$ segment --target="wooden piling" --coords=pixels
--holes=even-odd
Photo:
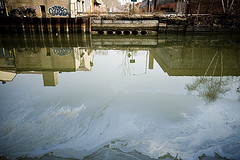
[[[60,21],[60,33],[65,33],[66,31],[66,19],[65,18],[61,18]]]
[[[91,22],[90,18],[40,18],[20,17],[0,17],[0,32],[4,34],[5,33],[17,33],[32,34],[36,34],[55,33],[53,34],[60,33],[79,33],[90,32],[91,30]]]
[[[81,28],[82,18],[77,18],[77,32],[80,33],[81,33]]]
[[[49,34],[52,33],[52,24],[51,26],[52,21],[51,23],[52,19],[50,18],[46,18],[47,20],[47,25],[48,29],[47,30]]]
[[[66,18],[66,32],[68,35],[69,31],[68,18]]]

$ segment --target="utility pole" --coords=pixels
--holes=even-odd
[[[148,12],[150,12],[150,0],[148,0],[148,4],[147,2],[148,8]]]

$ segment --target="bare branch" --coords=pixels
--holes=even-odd
[[[229,8],[229,13],[232,8],[234,1],[235,0],[232,0],[231,4]]]
[[[224,0],[222,0],[222,5],[224,13],[226,12],[225,5],[224,4]]]

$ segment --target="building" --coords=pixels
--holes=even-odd
[[[5,3],[9,12],[16,10],[23,13],[19,15],[22,16],[26,16],[24,13],[25,13],[27,9],[31,9],[35,11],[35,16],[38,17],[75,17],[79,14],[83,13],[84,12],[89,13],[94,11],[94,1],[97,1],[95,0],[59,0],[55,1],[39,0],[30,0],[32,1],[26,0],[5,0]]]
[[[133,1],[131,0],[119,0],[119,2],[123,5],[125,5],[127,3],[131,3]],[[136,3],[139,3],[143,1],[141,0],[136,0],[135,4]]]
[[[186,1],[184,0],[144,0],[142,3],[142,11],[145,12],[149,11],[152,12],[170,12],[181,13],[185,13],[186,11]]]
[[[191,0],[191,2],[189,5],[189,13],[192,14],[198,14],[196,13],[203,14],[225,14],[240,15],[240,1],[238,0],[233,1],[225,0],[210,0],[212,1],[206,0],[199,1],[197,0]],[[234,3],[231,3],[232,2]]]
[[[94,11],[94,2],[97,0],[70,0],[70,7],[71,17],[75,17],[80,14],[83,13],[90,13]]]
[[[200,0],[202,1],[196,0],[191,0],[188,4],[188,13],[191,14],[226,14],[239,15],[240,11],[240,1],[230,1],[234,3],[231,3],[226,0]],[[183,14],[187,13],[187,0],[143,0],[142,7],[142,11],[145,12],[149,11],[152,12],[174,12],[179,14],[183,13]]]

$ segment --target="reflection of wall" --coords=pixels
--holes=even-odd
[[[153,69],[154,63],[154,59],[152,55],[153,54],[149,54],[149,69]]]
[[[0,82],[1,80],[4,84],[4,82],[9,82],[13,80],[15,78],[16,74],[16,73],[9,72],[5,71],[0,71]]]
[[[79,61],[78,64],[79,62],[79,66],[77,70],[80,71],[90,71],[93,64],[93,53],[90,51],[85,49],[81,49],[81,54],[77,56],[80,56],[78,57]]]
[[[14,60],[14,50],[12,49],[0,48],[0,67],[9,68],[11,68],[15,67]]]
[[[51,48],[23,48],[15,49],[15,56],[16,57],[12,56],[13,65],[5,65],[9,59],[6,55],[1,54],[0,61],[0,70],[8,70],[20,73],[42,73],[43,77],[44,86],[56,86],[58,83],[57,72],[63,72],[86,71],[90,71],[92,66],[93,55],[90,50],[80,48],[80,47],[55,47]]]
[[[25,49],[16,49],[16,57],[15,61],[16,69],[19,71],[31,70],[38,71],[47,70],[64,72],[65,71],[74,71],[79,70],[78,67],[91,69],[90,65],[92,62],[93,55],[91,54],[89,50],[82,49],[78,47],[74,48],[58,47],[54,47],[52,48],[43,48],[35,49],[31,48],[27,50]]]
[[[128,36],[127,39],[123,36],[114,36],[108,37],[110,36],[102,36],[96,35],[92,36],[92,44],[94,47],[103,46],[107,48],[107,47],[111,47],[108,49],[112,49],[112,46],[117,47],[137,47],[142,48],[147,47],[151,48],[152,46],[156,46],[158,42],[156,38],[155,40],[155,36],[154,38],[150,36],[149,37],[145,36],[139,37],[132,35],[134,36]]]
[[[43,78],[44,86],[55,86],[59,83],[58,82],[57,72],[53,72],[49,71],[51,72],[44,71],[43,73],[42,71]]]
[[[166,72],[171,76],[201,76],[205,75],[210,76],[214,75],[215,76],[226,75],[224,76],[230,75],[234,76],[235,75],[240,75],[240,57],[238,53],[238,50],[229,48],[225,49],[196,48],[191,48],[185,47],[179,46],[181,47],[169,47],[152,49],[151,54],[154,58],[159,64],[165,72]]]
[[[27,70],[39,71],[44,70],[52,70],[57,71],[61,70],[70,71],[75,71],[74,60],[74,56],[73,51],[72,51],[65,55],[58,55],[59,52],[55,52],[56,48],[51,48],[51,49],[47,51],[47,48],[39,48],[39,49],[38,53],[33,53],[32,48],[30,48],[28,52],[19,52],[19,50],[16,50],[16,58],[15,60],[16,68],[18,71]]]

